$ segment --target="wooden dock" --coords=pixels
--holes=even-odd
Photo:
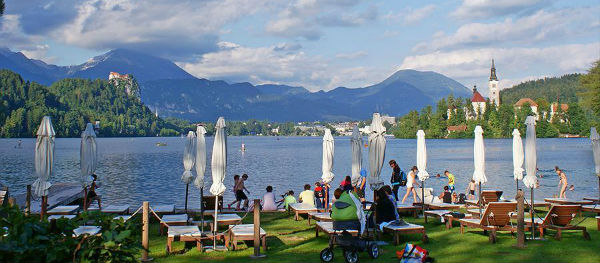
[[[49,191],[48,200],[48,204],[47,209],[49,210],[57,206],[63,205],[67,205],[75,201],[79,198],[83,198],[83,189],[80,184],[66,183],[55,183],[51,185]],[[41,209],[41,198],[36,196],[36,198],[32,197],[31,204],[31,214],[39,214]],[[26,204],[26,194],[22,194],[15,196],[17,204],[25,210]]]

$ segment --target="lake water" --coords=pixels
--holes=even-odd
[[[180,180],[183,170],[182,158],[185,139],[176,137],[162,138],[144,138],[97,138],[99,161],[97,172],[101,186],[99,190],[106,204],[112,203],[137,205],[146,200],[156,204],[173,203],[183,208],[186,185]],[[313,184],[321,177],[322,141],[321,137],[228,137],[229,150],[225,200],[229,202],[234,199],[231,189],[233,182],[233,174],[248,173],[250,177],[246,184],[251,193],[250,198],[261,198],[267,185],[273,185],[276,195],[291,189],[299,193],[305,183]],[[543,177],[536,192],[536,200],[558,194],[558,179],[552,168],[557,165],[565,170],[569,183],[575,185],[575,191],[567,191],[567,197],[575,198],[598,195],[598,179],[593,173],[594,167],[590,140],[586,138],[576,139],[537,139],[538,166]],[[433,176],[447,169],[456,175],[456,190],[463,193],[473,173],[473,140],[427,140],[428,156],[428,171]],[[0,139],[0,183],[9,187],[13,194],[25,193],[26,185],[34,182],[34,153],[35,139],[23,139],[22,149],[15,148],[18,139]],[[512,139],[486,139],[486,173],[489,181],[483,188],[503,189],[505,199],[513,198],[515,194],[515,185],[512,174]],[[55,146],[54,172],[50,182],[78,182],[79,170],[79,138],[57,138]],[[386,160],[395,159],[405,171],[416,164],[416,140],[410,140],[387,138]],[[349,137],[336,137],[334,167],[333,171],[336,176],[332,185],[336,187],[351,170],[351,150]],[[426,187],[433,187],[438,194],[448,179],[431,177],[426,183]],[[207,139],[208,162],[205,194],[209,194],[210,182],[210,160],[213,138]],[[199,191],[191,185],[189,202],[191,207],[199,207]],[[384,165],[382,175],[384,182],[389,182],[391,171],[388,165]],[[368,166],[367,148],[363,148],[363,167]],[[239,150],[243,142],[248,150],[244,154]],[[157,147],[156,142],[166,142],[167,146]]]

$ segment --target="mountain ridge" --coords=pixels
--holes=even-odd
[[[162,115],[177,117],[195,121],[211,121],[220,116],[235,120],[253,119],[261,119],[277,121],[314,121],[318,120],[333,121],[366,119],[375,111],[397,116],[433,103],[451,93],[458,97],[470,97],[470,90],[461,84],[441,74],[432,71],[400,70],[391,75],[383,81],[366,87],[356,88],[338,87],[332,90],[311,92],[303,87],[277,84],[266,84],[254,85],[247,82],[231,83],[221,80],[210,80],[193,76],[169,60],[125,49],[118,49],[99,55],[80,65],[68,66],[56,66],[37,60],[29,59],[21,53],[3,49],[0,53],[0,68],[7,68],[21,74],[25,79],[39,82],[46,85],[63,78],[106,79],[111,71],[133,75],[141,85],[141,98],[144,103]]]

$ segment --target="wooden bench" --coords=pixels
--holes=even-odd
[[[105,207],[101,210],[103,213],[120,214],[129,214],[129,206],[127,205],[110,205]]]
[[[399,203],[396,206],[398,213],[412,213],[415,218],[418,217],[418,212],[421,211],[421,205],[416,206],[416,205],[403,204]]]
[[[84,235],[100,235],[101,228],[98,226],[80,226],[73,230],[73,235],[74,237],[78,237]]]
[[[66,206],[57,206],[53,208],[48,211],[47,212],[48,215],[67,215],[74,214],[79,210],[79,206],[77,205],[68,205]]]
[[[320,231],[330,236],[335,233],[342,233],[342,231],[341,230],[337,230],[337,231],[333,229],[333,222],[329,221],[331,222],[317,222],[315,227],[316,231],[316,237],[318,237]],[[347,230],[348,233],[354,236],[356,236],[359,234],[358,230]]]
[[[131,215],[117,215],[113,217],[113,220],[121,220],[121,219],[125,221],[128,221],[131,217]]]
[[[462,208],[460,207],[462,206],[458,204],[440,203],[425,203],[425,205],[426,209],[431,210],[454,210]]]
[[[325,212],[309,212],[308,215],[308,223],[310,226],[310,222],[311,218],[315,220],[315,221],[324,222],[328,222],[332,221],[330,214],[331,213]]]
[[[596,204],[600,204],[599,202],[600,198],[596,197],[583,197],[583,200],[590,201],[594,202]]]
[[[422,241],[424,242],[428,242],[428,238],[426,234],[425,228],[424,226],[408,223],[404,225],[400,225],[390,224],[383,227],[383,231],[387,233],[392,233],[393,235],[394,243],[395,245],[399,245],[400,236],[401,234],[405,234],[418,233],[422,235]]]
[[[600,205],[583,205],[582,207],[582,211],[587,212],[591,212],[600,214]]]
[[[202,240],[211,239],[207,236],[202,234],[197,226],[172,226],[168,228],[167,237],[167,242],[166,249],[168,254],[173,252],[172,243],[177,241],[184,242],[196,242],[196,246],[199,251],[202,251]]]
[[[464,235],[464,228],[467,227],[479,228],[485,230],[483,232],[490,231],[489,239],[491,243],[496,243],[496,231],[511,231],[511,233],[516,231],[516,226],[509,225],[511,220],[510,213],[516,210],[517,203],[513,202],[490,202],[485,209],[481,218],[477,219],[473,218],[469,219],[460,219],[459,221],[461,225],[460,233]]]
[[[168,228],[172,226],[184,226],[188,224],[188,215],[186,214],[178,214],[176,215],[163,215],[160,222],[160,234],[161,236],[164,232],[164,227]]]
[[[299,219],[299,215],[302,214],[307,214],[310,212],[315,212],[319,210],[315,207],[304,203],[292,203],[294,204],[289,204],[289,207],[291,211],[295,213],[295,220],[298,221]]]
[[[229,232],[226,236],[225,243],[227,247],[231,246],[232,250],[236,250],[238,241],[249,241],[254,240],[254,224],[239,224],[231,227]],[[264,229],[260,228],[260,238],[263,249],[265,251],[267,250],[267,246],[266,239],[267,234]]]
[[[50,215],[48,218],[49,222],[51,220],[57,220],[63,218],[69,219],[70,220],[76,217],[76,215]]]
[[[217,226],[224,225],[232,225],[236,224],[240,222],[241,218],[238,214],[218,214],[217,217]],[[213,219],[208,221],[208,222],[210,229],[213,229],[214,223],[214,213],[213,215]]]
[[[159,215],[164,214],[170,214],[175,213],[175,206],[171,204],[172,205],[150,205],[150,207],[155,213]]]

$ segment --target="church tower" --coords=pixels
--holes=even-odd
[[[501,105],[500,104],[500,96],[499,91],[498,80],[496,75],[496,71],[494,63],[494,61],[492,58],[491,72],[489,80],[489,96],[491,103],[495,104],[497,106]]]

